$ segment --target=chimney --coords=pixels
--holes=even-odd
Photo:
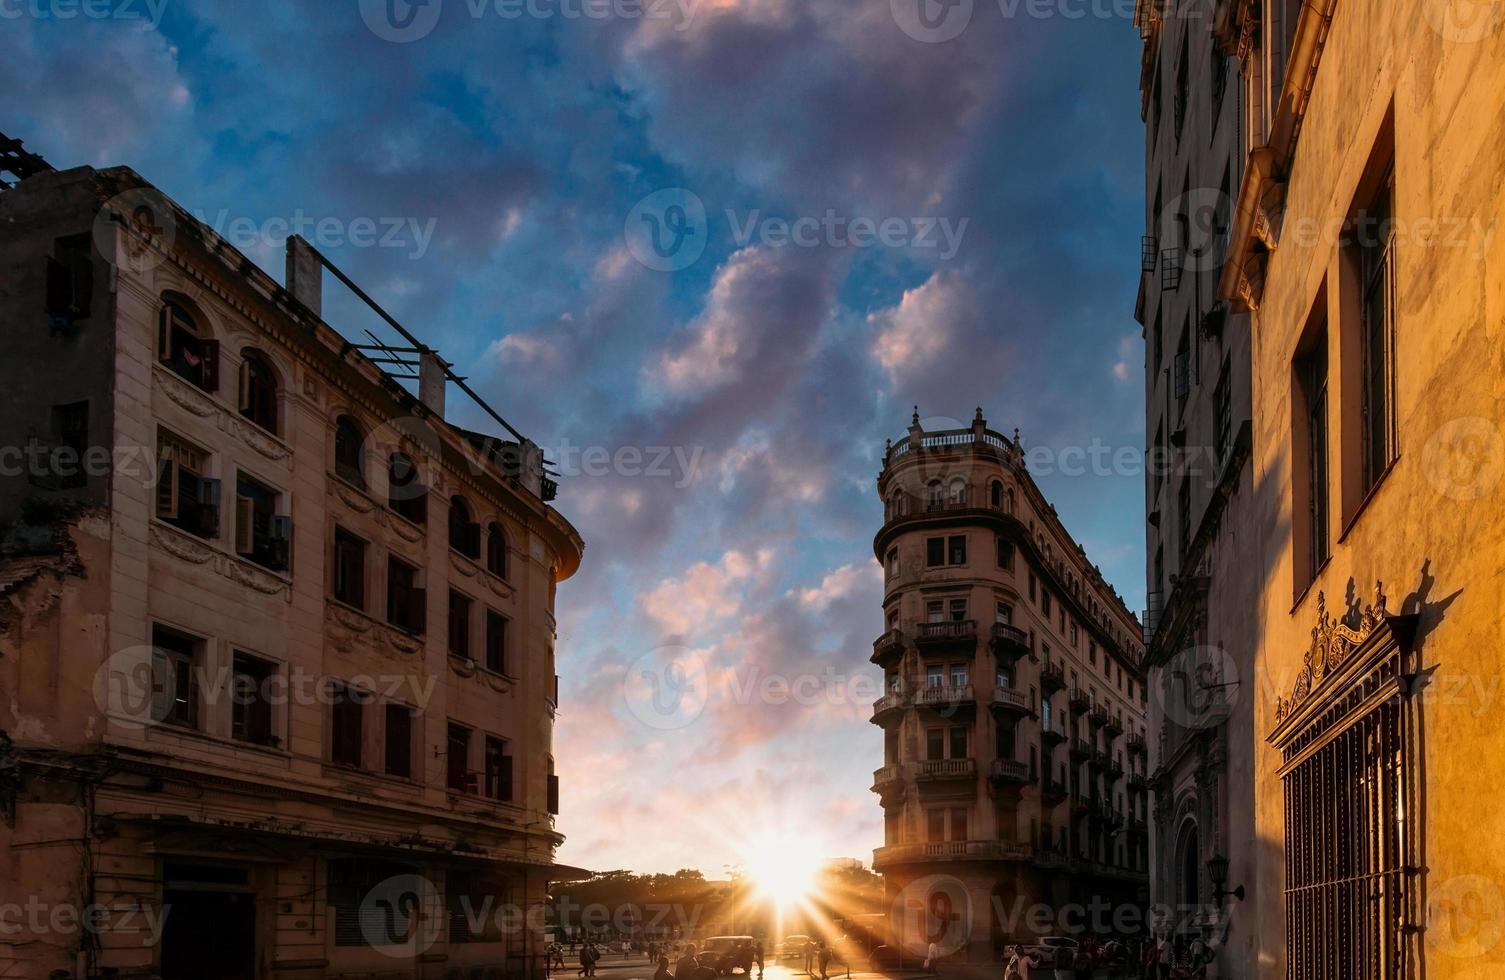
[[[322,316],[322,285],[323,265],[311,246],[300,236],[289,236],[286,242],[286,271],[285,280],[286,288],[296,300],[317,316]]]
[[[445,414],[445,406],[448,366],[437,353],[430,350],[423,350],[419,356],[419,399],[432,414],[442,420]]]

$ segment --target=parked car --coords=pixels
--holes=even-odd
[[[752,936],[714,936],[706,939],[700,947],[698,954],[698,962],[703,969],[709,969],[720,975],[729,975],[739,968],[747,975],[752,972],[754,940]]]

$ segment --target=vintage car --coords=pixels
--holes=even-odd
[[[697,957],[700,968],[710,970],[719,975],[729,975],[740,968],[744,974],[752,974],[754,940],[752,936],[715,936],[706,939],[700,946]]]

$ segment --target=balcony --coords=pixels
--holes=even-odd
[[[1045,870],[1058,870],[1065,869],[1068,865],[1068,858],[1064,853],[1053,848],[1041,847],[1036,849],[1033,859],[1035,867]]]
[[[1028,764],[1014,760],[998,759],[991,764],[989,772],[989,783],[990,789],[997,790],[1007,787],[1016,787],[1026,785],[1034,781]]]
[[[885,799],[902,797],[905,784],[906,768],[903,764],[889,764],[875,771],[872,791]]]
[[[1060,724],[1054,725],[1042,725],[1041,734],[1041,741],[1047,752],[1066,741],[1068,737]]]
[[[1106,764],[1106,774],[1110,781],[1116,781],[1124,776],[1124,770],[1122,765],[1114,759],[1110,758]]]
[[[1067,788],[1064,782],[1047,778],[1041,783],[1041,801],[1047,807],[1053,807],[1064,801],[1068,797]]]
[[[1104,731],[1111,737],[1116,737],[1122,734],[1123,730],[1123,722],[1121,716],[1114,714],[1109,716],[1102,726]]]
[[[897,629],[892,629],[880,636],[873,644],[873,652],[869,660],[878,666],[887,668],[896,664],[902,657],[905,640],[903,632]]]
[[[1128,787],[1131,792],[1138,792],[1143,793],[1149,791],[1149,782],[1145,775],[1136,772],[1129,775],[1128,780]]]
[[[1135,835],[1144,836],[1148,836],[1148,823],[1144,818],[1136,817],[1131,817],[1127,823],[1128,832]]]
[[[922,654],[953,652],[960,648],[970,648],[977,640],[976,620],[960,620],[954,621],[931,622],[916,624],[915,644]]]
[[[1032,860],[1033,850],[1028,844],[1006,841],[950,841],[944,842],[902,844],[874,849],[873,869],[913,863],[957,861],[995,861],[1022,862]]]
[[[1076,738],[1071,741],[1069,753],[1072,761],[1078,763],[1089,759],[1093,756],[1093,751],[1090,745],[1084,740],[1080,738]]]
[[[1040,682],[1042,691],[1048,695],[1065,689],[1066,685],[1064,670],[1060,665],[1048,664],[1041,667]]]
[[[1000,663],[1012,663],[1031,654],[1029,637],[1025,630],[1005,623],[994,623],[991,630],[990,646]]]
[[[1089,712],[1087,717],[1089,726],[1095,730],[1104,727],[1108,722],[1110,717],[1106,709],[1099,706],[1092,708]]]
[[[909,703],[909,699],[907,695],[895,692],[878,699],[873,703],[872,723],[881,727],[885,727],[902,718],[902,713]]]
[[[1109,763],[1109,758],[1106,753],[1094,750],[1088,760],[1089,767],[1092,771],[1101,772],[1105,770]]]
[[[1137,754],[1147,758],[1147,742],[1144,736],[1138,733],[1129,734],[1127,741],[1127,749],[1131,757]]]
[[[994,688],[990,703],[990,707],[999,714],[1021,716],[1030,716],[1033,711],[1028,696],[1022,692],[1007,688]]]
[[[947,714],[954,714],[963,708],[974,708],[976,701],[974,689],[969,685],[947,685],[923,688],[916,694],[914,702],[917,707],[935,709]]]
[[[1086,690],[1078,687],[1072,687],[1068,699],[1068,707],[1073,713],[1084,714],[1090,710],[1092,703],[1091,697]]]
[[[975,778],[977,770],[976,760],[971,758],[959,759],[927,760],[918,763],[916,777],[919,781],[928,782]]]

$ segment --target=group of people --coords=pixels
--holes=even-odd
[[[1022,946],[1010,946],[1006,952],[1003,980],[1030,980],[1048,969],[1054,980],[1091,980],[1103,969],[1113,980],[1200,980],[1216,954],[1201,937],[1168,936],[1163,935],[1143,940],[1136,949],[1118,940],[1098,941],[1090,937],[1078,946],[1061,946],[1049,951],[1028,951]]]
[[[699,961],[697,945],[692,942],[682,945],[677,943],[661,945],[653,941],[648,947],[649,958],[657,964],[653,980],[713,980],[721,972],[708,967],[702,967]],[[755,966],[759,980],[763,979],[765,969],[765,954],[762,940],[752,942],[750,962],[746,972],[749,978]],[[678,953],[671,969],[670,953]]]
[[[850,964],[843,958],[838,960],[831,945],[824,940],[818,942],[812,939],[806,941],[803,948],[804,974],[820,980],[829,980],[831,975],[830,968],[832,962],[835,958],[845,971],[845,976],[850,978]],[[819,973],[815,972],[818,967]]]

